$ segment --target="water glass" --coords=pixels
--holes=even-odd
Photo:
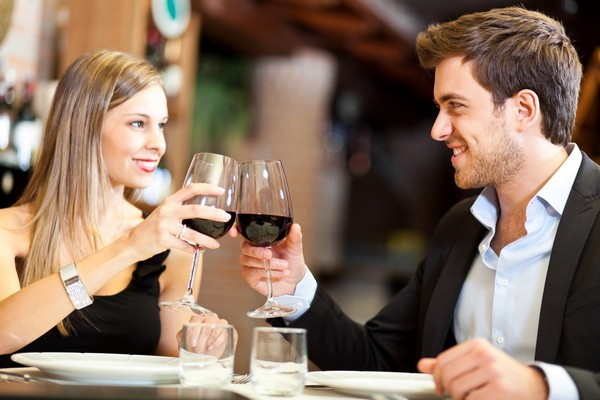
[[[252,384],[255,392],[262,395],[283,396],[294,396],[300,394],[304,388],[307,369],[306,330],[295,328],[254,327],[250,363],[250,369]]]
[[[234,330],[233,325],[208,323],[188,323],[183,326],[180,344],[179,374],[181,383],[185,385],[208,387],[221,387],[230,383],[233,375],[234,361]]]

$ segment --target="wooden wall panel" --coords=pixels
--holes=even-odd
[[[82,54],[93,49],[104,48],[123,51],[142,56],[145,48],[147,23],[149,16],[150,4],[149,0],[130,0],[126,1],[118,0],[68,0],[69,16],[64,32],[64,43],[60,63],[60,72],[64,70],[72,61]]]

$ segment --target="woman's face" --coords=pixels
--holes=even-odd
[[[139,92],[120,105],[108,111],[103,122],[102,131],[102,153],[113,186],[121,186],[140,189],[150,185],[153,173],[165,151],[166,147],[163,129],[168,119],[167,100],[161,85],[156,84]]]

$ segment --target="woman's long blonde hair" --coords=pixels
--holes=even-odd
[[[159,72],[146,60],[116,51],[98,50],[83,55],[70,65],[58,83],[45,128],[39,156],[27,187],[16,205],[29,204],[32,208],[32,237],[29,252],[19,273],[22,287],[60,270],[60,251],[67,250],[75,261],[88,255],[89,251],[97,251],[101,245],[100,224],[100,214],[108,203],[111,190],[109,178],[102,154],[102,125],[107,111],[123,103],[140,91],[162,81]],[[133,189],[125,189],[126,200],[132,200],[138,192]]]

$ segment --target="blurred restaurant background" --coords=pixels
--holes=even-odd
[[[169,99],[170,119],[166,130],[168,148],[152,186],[143,192],[139,205],[150,210],[181,184],[193,153],[203,151],[219,152],[241,160],[264,158],[281,159],[287,171],[296,221],[302,225],[306,260],[316,277],[359,323],[369,318],[404,284],[422,257],[438,219],[455,201],[474,193],[455,189],[449,150],[428,135],[437,111],[432,101],[432,77],[420,69],[414,53],[414,39],[429,23],[446,21],[466,12],[519,4],[542,11],[562,21],[577,47],[586,71],[574,139],[593,158],[599,153],[600,30],[594,24],[599,18],[591,9],[593,0],[353,0],[0,0],[0,207],[14,203],[34,167],[45,117],[57,80],[66,66],[80,55],[96,47],[120,50],[146,57],[163,72]],[[246,317],[245,312],[262,304],[264,298],[246,285],[239,274],[239,241],[225,236],[218,251],[206,251],[199,302],[234,323],[240,334],[235,370],[247,371],[251,328],[267,323]]]

